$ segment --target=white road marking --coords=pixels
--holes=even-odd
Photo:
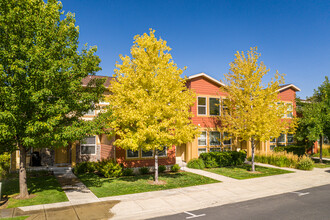
[[[302,196],[310,194],[309,192],[304,193],[300,192],[289,192],[292,193],[298,194],[298,196]]]
[[[205,214],[195,215],[195,214],[188,212],[184,211],[186,212],[183,212],[191,216],[187,217],[186,218],[186,219],[190,219],[200,217],[207,215]]]

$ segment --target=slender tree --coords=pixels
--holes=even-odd
[[[278,136],[282,133],[288,131],[290,126],[290,121],[281,118],[286,112],[287,106],[278,99],[278,94],[279,84],[284,82],[283,76],[276,72],[275,77],[266,85],[262,84],[262,79],[269,71],[263,63],[258,61],[260,55],[254,47],[246,55],[242,52],[237,52],[235,61],[230,64],[230,71],[225,76],[227,86],[223,89],[228,93],[228,97],[222,101],[227,110],[220,117],[222,124],[220,131],[226,132],[235,137],[239,137],[243,141],[251,142],[252,164],[252,171],[255,171],[254,161],[256,140],[262,142]],[[291,123],[291,127],[293,128],[294,123]]]
[[[63,18],[62,4],[54,0],[50,0],[46,3],[42,0],[2,0],[0,4],[0,144],[1,148],[19,149],[20,157],[19,179],[20,183],[20,198],[28,198],[28,192],[26,178],[26,152],[32,148],[56,147],[65,146],[70,142],[87,134],[92,128],[91,123],[79,120],[89,109],[94,109],[93,103],[98,102],[104,90],[103,80],[91,80],[88,86],[83,88],[81,83],[82,79],[90,74],[95,74],[99,69],[100,59],[95,55],[96,47],[89,49],[85,48],[78,52],[78,41],[79,31],[75,23],[74,15],[69,13]]]
[[[158,151],[163,150],[164,146],[169,147],[191,141],[198,133],[196,126],[191,123],[192,114],[189,110],[195,101],[195,94],[191,91],[187,89],[185,85],[186,81],[180,77],[183,71],[174,62],[170,53],[171,48],[167,46],[166,41],[156,38],[154,34],[155,31],[150,29],[150,34],[136,35],[134,38],[134,44],[131,49],[132,59],[128,56],[120,56],[122,64],[116,64],[115,74],[115,78],[110,89],[111,93],[108,100],[111,102],[114,120],[111,125],[119,137],[114,143],[124,149],[154,151],[155,165],[155,182],[158,182]]]
[[[319,86],[317,90],[314,91],[314,95],[307,100],[303,102],[298,98],[298,106],[299,104],[298,113],[302,116],[299,120],[297,132],[296,136],[298,140],[304,141],[308,143],[315,142],[319,140],[320,146],[320,161],[322,164],[322,151],[324,136],[330,137],[330,85],[328,77],[326,77],[324,82]]]

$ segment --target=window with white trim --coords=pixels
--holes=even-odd
[[[207,149],[205,148],[198,148],[198,156],[202,153],[206,153],[207,151]]]
[[[141,149],[141,153],[142,157],[153,157],[153,150],[146,151],[142,150]]]
[[[209,136],[209,144],[212,146],[216,146],[220,145],[220,132],[216,131],[210,131]]]
[[[219,147],[211,147],[210,150],[210,152],[221,152],[221,148]]]
[[[139,156],[139,151],[137,151],[127,150],[127,158],[138,158]]]
[[[276,143],[276,138],[271,137],[270,142],[271,143]]]
[[[84,139],[82,141],[80,145],[80,154],[83,155],[95,155],[96,153],[96,136],[90,136],[92,137],[87,137]]]
[[[285,138],[286,140],[285,136],[286,135],[282,133],[277,139],[278,143],[285,143],[286,142]]]
[[[293,105],[294,104],[290,103],[285,104],[287,105],[287,112],[286,117],[288,118],[292,118],[293,116]]]
[[[231,145],[232,143],[232,139],[230,138],[231,139],[226,139],[230,136],[229,135],[226,131],[225,133],[224,131],[223,136],[224,142],[223,140],[224,145]]]
[[[198,138],[198,146],[206,146],[207,144],[207,133],[208,132],[204,131],[202,132],[201,133],[201,134]]]
[[[167,156],[167,147],[163,147],[163,149],[162,150],[158,150],[158,155],[159,157],[163,157]]]
[[[293,134],[287,134],[287,142],[289,143],[293,143],[294,141]]]
[[[201,115],[206,115],[207,109],[207,105],[206,101],[207,103],[206,99],[207,101],[206,97],[198,97],[198,113],[196,114]]]
[[[214,116],[219,116],[220,114],[220,99],[218,98],[209,98],[209,115]]]

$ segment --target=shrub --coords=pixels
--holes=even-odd
[[[314,168],[314,164],[313,160],[309,157],[305,155],[301,157],[298,162],[296,166],[297,169],[304,170],[312,170]]]
[[[281,152],[285,151],[289,153],[291,152],[296,155],[300,156],[304,155],[306,151],[306,147],[302,145],[288,145],[286,146],[278,146],[274,148],[274,151],[277,152]]]
[[[179,171],[181,167],[177,164],[175,164],[171,167],[171,171],[174,172],[178,172]]]
[[[216,158],[211,158],[208,160],[204,161],[205,167],[208,168],[214,168],[219,166],[215,159]]]
[[[122,175],[122,169],[121,165],[116,163],[115,161],[111,160],[102,160],[102,161],[98,163],[98,172],[105,177],[108,178],[114,177],[118,177]]]
[[[240,165],[244,163],[246,156],[246,152],[244,151],[236,152],[238,151],[230,151],[226,152],[215,152],[203,153],[198,157],[204,161],[205,167],[209,168],[218,167],[222,167]]]
[[[0,155],[0,180],[6,177],[6,176],[9,172],[10,166],[10,153],[4,153]]]
[[[134,174],[134,172],[132,168],[127,168],[123,170],[123,176],[133,176]]]
[[[140,170],[139,171],[141,175],[144,175],[149,173],[150,172],[150,168],[148,167],[142,167],[138,169]]]
[[[93,173],[97,171],[98,171],[99,167],[99,166],[98,162],[82,162],[80,163],[79,163],[75,166],[74,171],[75,175],[76,174]]]
[[[165,172],[166,170],[166,166],[164,165],[159,165],[158,167],[158,171],[161,173]]]
[[[299,158],[298,155],[293,154],[292,152],[288,153],[285,151],[281,152],[269,152],[267,155],[263,154],[255,155],[255,162],[257,162],[269,164],[281,167],[290,167],[295,168],[297,163],[298,163]]]
[[[193,159],[189,161],[187,165],[188,168],[199,169],[204,169],[205,167],[204,161],[201,159]]]

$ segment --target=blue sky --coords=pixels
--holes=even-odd
[[[223,74],[229,71],[229,63],[233,61],[236,51],[247,51],[251,47],[257,46],[261,55],[261,59],[270,70],[265,82],[277,71],[285,74],[286,83],[292,83],[303,90],[297,94],[303,98],[313,95],[313,89],[317,88],[324,80],[325,76],[330,76],[330,1],[278,0],[248,1],[166,0],[155,1],[129,0],[122,1],[112,0],[62,0],[64,13],[71,11],[76,14],[76,23],[80,28],[80,36],[79,40],[81,44],[97,45],[98,49],[97,55],[102,59],[100,66],[104,69],[97,74],[112,76],[115,63],[119,58],[119,54],[129,55],[130,48],[133,44],[133,37],[137,34],[143,34],[151,28],[156,29],[156,36],[166,40],[172,49],[171,53],[175,62],[181,67],[188,66],[185,75],[190,75],[203,72],[217,79],[223,79]]]

